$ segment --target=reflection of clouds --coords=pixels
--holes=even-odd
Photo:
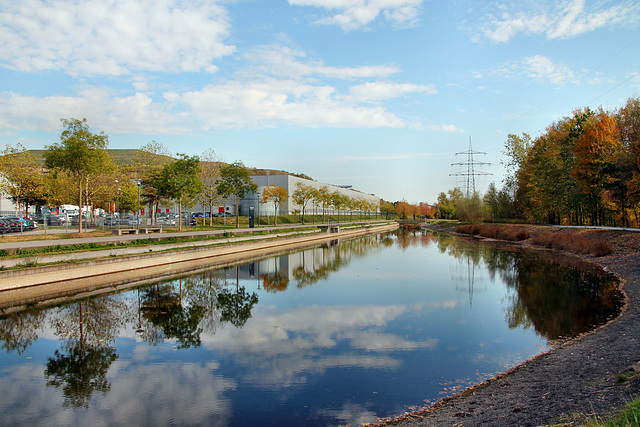
[[[63,398],[57,389],[45,386],[45,380],[41,377],[46,366],[35,363],[27,363],[0,371],[0,393],[2,397],[0,401],[0,411],[3,425],[73,425],[73,411],[62,411]]]
[[[136,365],[135,369],[119,371],[112,381],[112,389],[100,406],[101,408],[96,415],[97,419],[91,425],[102,423],[106,425],[164,425],[168,419],[179,425],[215,424],[214,419],[220,425],[225,425],[231,413],[230,402],[223,396],[225,392],[235,389],[235,382],[212,372],[218,365],[202,366],[194,363],[167,362],[160,364]],[[151,399],[153,404],[148,404]]]
[[[248,382],[266,388],[272,388],[278,390],[307,383],[309,375],[321,375],[327,370],[333,368],[394,369],[399,368],[402,362],[387,356],[380,356],[348,354],[321,356],[317,357],[313,354],[300,354],[298,355],[285,355],[279,358],[265,359],[255,355],[251,356],[243,355],[240,362],[249,364],[254,368],[242,379]]]
[[[422,348],[426,348],[433,351],[436,348],[439,341],[438,339],[430,339],[426,341],[413,341],[403,339],[395,335],[372,332],[366,332],[364,333],[355,334],[351,339],[352,346],[369,351],[386,351],[409,350],[413,350]]]
[[[447,300],[445,301],[439,301],[430,303],[429,306],[432,309],[453,309],[457,308],[459,304],[459,300]]]
[[[287,387],[306,383],[308,375],[319,375],[330,368],[397,369],[403,362],[387,354],[391,352],[421,349],[434,349],[438,343],[437,339],[422,341],[408,340],[393,334],[377,331],[407,311],[404,305],[382,305],[349,306],[313,306],[297,308],[287,312],[257,311],[242,329],[226,327],[218,331],[216,335],[203,337],[203,345],[208,348],[222,349],[234,354],[236,362],[254,368],[244,380],[267,387]],[[350,346],[336,354],[331,354],[332,349],[349,341]]]
[[[352,403],[346,403],[341,406],[343,407],[333,410],[323,410],[319,411],[319,415],[329,416],[340,421],[340,425],[361,425],[367,423],[377,422],[378,418],[375,412],[361,405]]]
[[[0,411],[3,415],[3,425],[147,425],[151,426],[164,425],[170,420],[177,425],[227,425],[231,412],[230,402],[224,398],[224,393],[235,388],[235,382],[213,373],[216,363],[204,367],[198,364],[165,362],[161,364],[137,365],[132,369],[109,369],[108,376],[112,386],[107,396],[95,395],[91,401],[92,411],[62,410],[63,398],[58,389],[45,386],[42,377],[43,365],[25,365],[18,368],[1,372],[0,391],[4,397],[0,402]],[[119,366],[118,361],[111,366]]]
[[[353,334],[370,327],[382,327],[405,312],[405,307],[401,305],[380,306],[376,305],[360,306],[332,306],[328,307],[314,306],[303,307],[286,312],[275,313],[260,311],[256,311],[253,316],[242,329],[227,327],[217,332],[215,336],[203,337],[203,345],[218,349],[222,346],[225,350],[233,353],[258,352],[264,356],[296,353],[302,350],[335,347],[337,340],[348,334]]]

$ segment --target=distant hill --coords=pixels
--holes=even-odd
[[[108,154],[109,153],[116,164],[122,166],[130,165],[137,154],[140,150],[136,149],[107,149]],[[290,173],[282,170],[262,169],[247,167],[252,175],[292,175],[308,179],[312,179],[311,178],[303,174]],[[44,165],[44,156],[45,150],[29,150],[36,158],[39,164]]]

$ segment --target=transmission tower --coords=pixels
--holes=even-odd
[[[461,181],[463,181],[465,197],[472,197],[476,191],[476,176],[482,176],[493,175],[490,173],[479,170],[475,170],[477,166],[487,166],[491,163],[475,161],[474,156],[487,154],[484,152],[473,151],[472,146],[471,137],[469,137],[469,147],[467,151],[456,153],[456,156],[466,155],[468,160],[464,162],[452,163],[451,166],[459,167],[461,171],[455,173],[451,173],[450,176],[455,176],[460,177]],[[464,169],[466,166],[466,172]]]

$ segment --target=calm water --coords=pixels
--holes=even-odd
[[[617,312],[619,302],[614,279],[520,255],[433,235],[400,233],[364,237],[225,269],[163,282],[126,292],[0,319],[0,422],[4,425],[208,425],[231,426],[258,425],[357,425],[418,408],[490,377],[550,348],[554,340],[583,332]]]

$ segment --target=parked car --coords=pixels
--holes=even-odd
[[[33,229],[32,223],[23,217],[16,216],[14,217],[5,217],[17,223],[17,231],[29,231]]]
[[[47,225],[54,226],[60,226],[65,225],[66,221],[65,218],[61,217],[57,215],[51,215],[45,220],[47,221]]]
[[[4,234],[7,233],[12,232],[10,221],[3,218],[0,218],[0,234]]]
[[[156,221],[158,225],[173,226],[177,225],[176,224],[175,218],[170,217],[166,216],[159,216]]]
[[[119,224],[123,225],[134,226],[138,225],[141,223],[140,218],[138,218],[134,216],[124,216],[126,217],[122,217],[119,221]]]
[[[117,225],[118,223],[118,218],[116,215],[108,214],[110,215],[106,215],[104,219],[104,225],[107,226]]]
[[[5,221],[8,227],[8,232],[20,232],[23,228],[21,223],[14,217],[2,217],[3,221]]]

